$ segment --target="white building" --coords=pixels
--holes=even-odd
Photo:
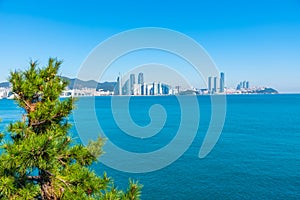
[[[10,88],[5,88],[1,87],[0,90],[0,99],[5,98],[7,98],[9,94],[10,90],[11,92]]]
[[[142,93],[142,85],[140,84],[134,84],[133,87],[133,95],[141,95]]]

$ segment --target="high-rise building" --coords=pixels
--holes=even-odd
[[[170,94],[170,86],[169,86],[165,84],[161,84],[162,94],[166,94],[164,95]]]
[[[212,91],[212,77],[208,77],[208,91],[211,95]]]
[[[214,78],[214,82],[213,93],[216,93],[217,91],[217,77],[212,77]]]
[[[144,82],[144,77],[142,72],[141,71],[138,75],[138,84],[143,84]]]
[[[117,79],[117,83],[115,89],[115,94],[118,95],[122,95],[122,78],[120,74],[119,75]]]
[[[220,78],[220,93],[222,93],[226,90],[224,90],[225,86],[225,74],[222,72],[221,71]]]
[[[242,84],[242,88],[246,88],[246,81],[243,81]]]
[[[122,88],[122,94],[125,95],[131,95],[130,86],[130,80],[127,80],[124,84]]]
[[[243,86],[243,82],[240,82],[237,87],[237,90],[240,90],[244,88]]]
[[[129,85],[130,90],[129,94],[132,95],[133,95],[134,91],[135,78],[135,74],[130,74],[130,78]]]
[[[141,83],[141,95],[147,95],[147,86],[144,82],[142,85]]]
[[[250,88],[249,81],[246,81],[246,88],[249,89]]]
[[[153,95],[157,95],[158,90],[157,85],[156,81],[155,83],[154,81],[152,85],[153,91],[152,95],[153,93]]]
[[[133,95],[141,95],[141,84],[134,84],[134,90]]]
[[[150,86],[149,88],[148,84],[146,84],[146,95],[150,95]]]
[[[249,81],[243,81],[238,84],[236,89],[239,90],[245,89],[249,89],[250,87]]]
[[[162,94],[162,89],[160,81],[157,86],[158,88],[156,89],[158,89],[157,93],[158,95]]]

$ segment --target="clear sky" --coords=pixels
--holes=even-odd
[[[7,80],[9,71],[17,68],[24,69],[30,59],[38,59],[41,64],[45,63],[49,57],[57,57],[65,61],[61,70],[62,74],[71,77],[76,77],[81,64],[88,55],[100,42],[117,33],[130,29],[142,27],[160,27],[172,29],[186,34],[201,44],[212,58],[220,70],[226,72],[226,86],[235,86],[239,81],[249,80],[252,85],[273,87],[282,92],[300,92],[300,0],[271,1],[255,0],[250,1],[232,0],[181,1],[167,0],[138,0],[118,1],[114,0],[82,1],[34,1],[0,0],[0,82]],[[115,80],[118,73],[118,68],[107,75],[107,79]]]

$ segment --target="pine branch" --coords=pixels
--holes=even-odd
[[[71,185],[71,184],[64,180],[58,177],[54,174],[50,172],[47,170],[42,170],[52,177],[62,182],[63,182],[70,190],[69,185]]]
[[[49,119],[45,119],[47,120],[40,121],[33,123],[29,124],[32,126],[36,126],[41,125],[47,122],[51,122],[53,119],[63,116],[61,114],[57,114],[53,116]]]
[[[27,176],[27,179],[30,180],[31,180],[39,182],[41,181],[41,176]]]

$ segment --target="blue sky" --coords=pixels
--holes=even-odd
[[[41,64],[45,63],[49,57],[56,57],[65,60],[60,73],[70,77],[75,77],[83,61],[94,48],[101,42],[111,36],[125,30],[143,27],[160,27],[172,29],[183,33],[196,40],[208,53],[221,71],[226,72],[226,86],[235,86],[240,80],[249,80],[252,85],[273,87],[282,92],[300,92],[300,0],[274,1],[243,1],[237,0],[229,1],[171,1],[167,0],[163,1],[154,0],[110,1],[18,1],[0,0],[0,82],[7,79],[9,71],[17,68],[24,69],[30,59],[38,59]],[[115,69],[105,77],[114,81],[119,69]],[[197,87],[197,81],[194,81],[195,87]]]

